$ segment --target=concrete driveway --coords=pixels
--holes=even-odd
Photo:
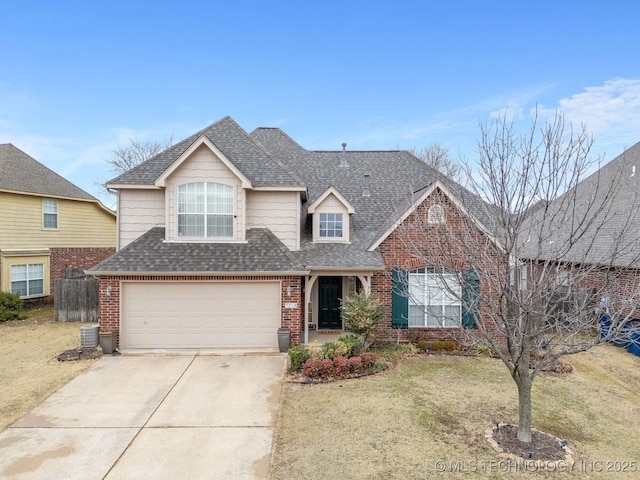
[[[267,478],[273,437],[287,356],[275,355],[218,356],[182,355],[105,356],[50,397],[41,405],[0,434],[0,479],[83,479],[260,479]]]

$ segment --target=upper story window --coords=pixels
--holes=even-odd
[[[178,237],[229,238],[233,236],[234,204],[234,190],[232,186],[216,183],[206,183],[201,182],[185,184],[178,186]]]
[[[428,224],[445,224],[445,219],[444,210],[442,205],[436,204],[430,206],[428,210]]]
[[[343,238],[343,213],[319,213],[319,238]]]
[[[57,200],[53,199],[45,198],[43,201],[43,227],[46,229],[54,229],[58,228],[58,217]]]

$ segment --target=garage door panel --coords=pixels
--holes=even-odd
[[[120,336],[122,348],[273,348],[277,347],[277,329],[280,324],[280,282],[125,282],[122,287],[121,331]]]

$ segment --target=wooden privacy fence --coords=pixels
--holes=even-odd
[[[68,269],[65,279],[54,279],[54,320],[60,322],[98,322],[99,318],[99,281],[97,278],[84,275],[83,270],[76,270]]]

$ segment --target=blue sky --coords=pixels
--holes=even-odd
[[[278,126],[307,149],[340,149],[345,141],[350,149],[421,148],[436,141],[450,147],[451,154],[473,161],[480,122],[489,121],[507,108],[525,130],[536,105],[543,113],[559,108],[572,123],[586,123],[595,136],[594,152],[611,159],[640,140],[640,4],[632,1],[465,0],[437,1],[332,1],[192,1],[64,1],[0,0],[0,143],[11,143],[94,195],[101,195],[94,182],[112,177],[104,160],[119,143],[125,144],[132,135],[156,140],[173,135],[175,142],[229,114],[248,132],[259,126]]]

